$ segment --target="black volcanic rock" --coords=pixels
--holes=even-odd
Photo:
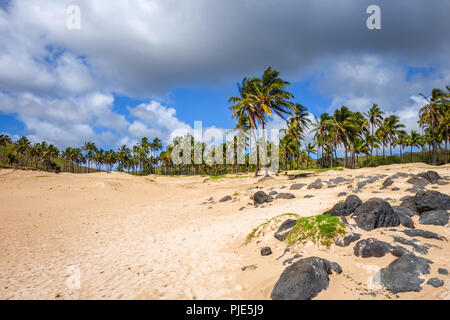
[[[394,212],[394,211],[388,202],[379,198],[371,198],[358,207],[355,211],[352,216],[355,220],[357,225],[362,229],[369,231],[381,227],[392,227],[400,225],[400,220],[397,213]]]
[[[450,196],[433,190],[429,190],[423,191],[417,193],[415,197],[415,204],[418,212],[421,213],[426,211],[437,210],[450,210]]]
[[[420,224],[429,225],[435,225],[444,226],[448,224],[449,217],[449,213],[445,210],[431,210],[433,211],[422,212],[419,221]]]
[[[295,262],[286,268],[275,285],[271,294],[271,298],[274,300],[310,300],[318,295],[323,290],[327,290],[329,283],[329,275],[334,271],[338,274],[342,272],[341,267],[337,264],[321,258],[315,257],[309,257]]]
[[[328,214],[334,216],[347,216],[353,213],[362,203],[361,199],[356,195],[349,195],[344,202],[340,202],[335,205],[332,209],[324,213],[324,214]]]
[[[415,256],[416,255],[408,254],[400,257],[395,260],[385,268],[382,268],[379,273],[380,277],[380,282],[389,290],[395,294],[402,292],[409,292],[414,291],[419,292],[421,289],[421,285],[425,281],[419,277],[430,273],[430,266],[433,262],[427,259]]]
[[[266,202],[272,202],[273,200],[273,198],[265,193],[264,191],[260,190],[261,191],[257,191],[253,196],[254,205],[262,204]]]
[[[288,219],[283,222],[275,233],[274,235],[276,239],[277,239],[280,241],[284,241],[291,230],[295,225],[296,225],[297,221],[293,219]]]

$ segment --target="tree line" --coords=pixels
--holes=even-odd
[[[237,84],[238,95],[229,98],[230,108],[237,130],[253,132],[257,129],[267,129],[268,119],[276,115],[286,122],[286,129],[282,130],[283,136],[279,142],[280,170],[307,168],[315,165],[316,168],[329,168],[338,166],[342,163],[347,168],[413,161],[413,147],[419,148],[421,154],[420,161],[427,161],[434,165],[442,162],[447,164],[449,159],[448,148],[450,121],[450,88],[432,90],[430,97],[420,94],[427,102],[420,110],[418,116],[418,124],[421,129],[421,134],[413,130],[408,131],[397,115],[386,115],[376,103],[366,112],[353,112],[346,106],[342,106],[331,114],[325,113],[312,120],[307,108],[301,104],[294,102],[295,96],[288,90],[290,83],[282,79],[279,72],[269,67],[264,72],[261,77],[247,77]],[[124,145],[117,150],[105,150],[96,146],[94,142],[87,142],[81,147],[69,147],[61,151],[55,146],[44,141],[32,144],[26,136],[14,141],[7,135],[1,134],[0,139],[2,150],[0,161],[3,166],[18,167],[60,172],[85,172],[118,170],[135,174],[206,174],[213,175],[242,172],[255,172],[256,176],[260,170],[261,152],[256,153],[256,164],[250,162],[249,141],[245,141],[245,165],[239,164],[234,153],[234,164],[215,164],[210,161],[220,151],[226,157],[226,144],[207,146],[204,142],[195,141],[192,135],[176,138],[164,148],[159,138],[149,139],[145,137],[131,147]],[[199,145],[205,158],[199,164],[173,165],[171,154],[177,144],[183,143],[184,139],[191,139],[191,145]],[[254,139],[260,141],[265,149],[262,153],[270,156],[271,146],[263,135]],[[305,138],[308,132],[312,134],[314,140],[306,144]],[[409,159],[404,159],[404,150],[409,150]],[[399,156],[393,154],[393,148],[399,148]],[[338,157],[338,153],[343,153],[344,157]]]

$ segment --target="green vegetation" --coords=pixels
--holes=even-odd
[[[268,228],[273,231],[275,228],[276,223],[281,222],[281,218],[286,217],[293,217],[298,218],[298,214],[290,213],[284,213],[286,214],[279,215],[268,220],[258,226],[252,230],[252,231],[247,237],[244,243],[245,244],[247,244],[252,240],[261,236],[264,231],[267,231]]]
[[[320,244],[328,246],[330,245],[332,240],[338,236],[346,233],[345,226],[338,217],[327,215],[315,215],[317,216],[304,217],[297,220],[297,224],[291,231],[287,237],[287,241],[290,245],[298,243],[304,244],[308,241],[311,241],[316,244]]]

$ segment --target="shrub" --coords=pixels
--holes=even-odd
[[[341,221],[339,217],[327,215],[315,215],[317,216],[304,217],[297,220],[296,226],[292,229],[287,238],[288,244],[305,243],[311,241],[316,244],[320,243],[320,244],[329,246],[332,240],[338,236],[346,233],[345,226]]]

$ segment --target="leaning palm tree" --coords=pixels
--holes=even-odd
[[[306,152],[309,160],[310,156],[310,154],[314,154],[316,153],[315,148],[316,147],[315,143],[308,143],[306,147]],[[307,168],[308,170],[308,166],[307,164]]]
[[[230,97],[229,102],[235,104],[229,108],[233,110],[233,118],[239,119],[242,115],[246,113],[249,119],[252,128],[257,129],[258,123],[263,130],[262,145],[265,150],[265,136],[264,132],[267,122],[267,118],[276,115],[287,121],[286,116],[291,115],[294,105],[290,101],[294,96],[286,90],[290,84],[279,77],[279,72],[269,67],[264,73],[261,79],[254,77],[250,79],[244,78],[241,85],[238,85],[240,96]],[[259,159],[257,154],[257,164],[255,172],[255,177],[258,173]],[[254,141],[259,141],[256,136]],[[266,175],[268,175],[267,167],[266,170]],[[267,153],[264,151],[264,155]]]

